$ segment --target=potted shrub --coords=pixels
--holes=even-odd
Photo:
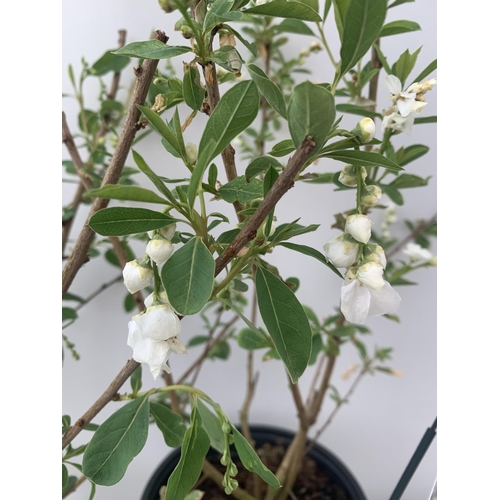
[[[149,39],[127,41],[123,30],[118,45],[91,64],[68,68],[78,109],[78,133],[73,133],[63,113],[63,139],[69,155],[64,164],[67,174],[78,180],[73,200],[63,211],[63,340],[65,356],[78,356],[78,344],[71,333],[81,308],[113,283],[103,283],[91,265],[94,258],[121,269],[120,279],[127,289],[123,307],[128,315],[128,360],[81,417],[63,416],[63,497],[73,493],[83,481],[90,480],[92,496],[97,485],[110,486],[122,481],[129,465],[145,446],[151,425],[157,427],[167,446],[177,449],[168,460],[162,498],[169,500],[211,498],[209,483],[221,493],[248,500],[298,498],[364,498],[363,489],[343,464],[320,445],[322,434],[366,374],[399,374],[390,365],[392,348],[376,346],[365,340],[373,316],[399,323],[400,286],[414,284],[407,276],[417,270],[437,265],[430,248],[438,226],[435,216],[406,220],[407,232],[399,237],[391,231],[407,188],[419,188],[423,201],[429,180],[411,171],[412,163],[428,152],[427,146],[411,143],[412,126],[436,122],[434,116],[426,115],[427,99],[435,84],[435,61],[417,66],[419,51],[400,50],[396,60],[387,59],[384,48],[394,37],[420,29],[417,23],[405,20],[388,21],[388,12],[404,2],[354,0],[329,2],[217,0],[210,2],[159,1],[160,21],[186,40],[173,44],[167,31],[155,30]],[[261,363],[283,365],[297,423],[294,434],[278,429],[275,438],[266,438],[266,429],[252,425],[250,410],[257,391],[269,390],[256,371]],[[238,393],[243,405],[236,421],[198,377],[206,361],[227,360],[224,379],[213,384],[214,392],[238,370],[246,373],[247,381]],[[323,267],[318,277],[336,284],[336,305],[326,314],[316,308],[314,295],[301,301],[300,286],[311,265]],[[320,225],[279,211],[285,199],[291,199],[300,213],[317,214],[323,200],[331,208],[329,234],[320,246],[307,241]],[[352,384],[342,393],[331,383],[338,358],[352,348],[360,358],[341,375]],[[95,293],[84,299],[72,288],[76,276],[94,271]],[[319,51],[329,57],[329,81],[316,81],[313,58]],[[90,80],[101,83],[95,111],[85,105],[83,85]],[[162,144],[162,161],[152,163],[141,148],[141,140]],[[306,50],[290,55],[285,46],[289,38],[315,37]],[[293,255],[297,263],[295,274],[285,274],[278,255]],[[334,468],[345,485],[321,490],[321,476],[332,478]],[[193,317],[202,318],[203,331],[186,336],[184,326]],[[129,93],[119,93],[121,77],[132,70],[135,77]],[[78,447],[75,440],[84,428],[94,434]],[[245,365],[230,363],[235,349],[244,354]],[[156,474],[146,492],[160,495]],[[98,425],[93,420],[103,409],[109,416]],[[379,84],[386,87],[386,100],[378,102]],[[309,390],[298,382],[305,373],[309,374]],[[280,427],[270,411],[266,426]],[[334,21],[336,33],[326,28],[326,21]],[[315,193],[304,199],[301,186]],[[118,408],[109,409],[111,401],[124,401]],[[190,133],[198,125],[200,133],[195,141]],[[178,357],[189,360],[177,370]],[[183,60],[180,73],[174,63]]]

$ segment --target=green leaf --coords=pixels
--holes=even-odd
[[[430,116],[428,117],[423,117],[415,118],[414,122],[415,126],[417,124],[437,123],[437,116]]]
[[[287,117],[286,106],[282,91],[280,89],[266,74],[263,70],[254,64],[247,64],[247,68],[253,81],[255,82],[259,90],[266,100],[275,111],[285,118]]]
[[[340,40],[342,40],[343,36],[345,21],[348,7],[349,7],[350,0],[333,0],[334,10],[334,15]]]
[[[405,82],[407,78],[413,69],[416,63],[421,48],[420,48],[411,55],[408,49],[403,53],[393,67],[393,72],[400,80],[404,89],[405,86]]]
[[[223,95],[219,103],[210,116],[200,141],[199,150],[199,156],[190,182],[188,194],[189,203],[193,203],[204,172],[209,163],[226,148],[230,141],[249,126],[255,118],[259,110],[259,93],[257,87],[253,81],[244,81],[235,85]]]
[[[275,32],[280,33],[289,33],[305,35],[310,36],[315,36],[314,32],[303,22],[299,20],[295,19],[286,19],[279,24],[273,26],[272,28]]]
[[[319,333],[315,335],[314,335],[312,339],[312,347],[311,354],[308,365],[310,366],[315,364],[317,360],[318,355],[321,351],[323,347],[323,342],[320,334]]]
[[[287,155],[292,152],[296,149],[292,140],[290,139],[286,139],[274,145],[272,149],[269,154],[274,157],[282,157]]]
[[[256,274],[256,286],[259,309],[263,320],[279,354],[286,366],[293,383],[296,383],[306,368],[310,357],[312,342],[311,331],[308,319],[300,303],[293,292],[278,278],[266,270],[259,268]]]
[[[91,217],[88,225],[97,233],[104,236],[119,236],[139,233],[161,228],[167,225],[175,223],[177,220],[162,213],[147,209],[127,207],[113,207],[100,210]]]
[[[62,309],[62,320],[75,320],[78,318],[78,314],[76,310],[74,308],[64,307]]]
[[[402,158],[399,162],[399,166],[403,166],[417,159],[424,155],[429,151],[429,147],[422,145],[418,144],[414,145],[408,147],[404,149],[404,152]]]
[[[368,117],[377,117],[381,118],[382,116],[381,114],[367,108],[352,104],[344,103],[342,104],[337,104],[336,109],[341,112],[350,113],[356,115]]]
[[[415,187],[419,187],[428,185],[428,179],[424,179],[418,176],[410,174],[401,174],[394,180],[390,183],[390,187],[391,186],[398,189]]]
[[[388,8],[392,8],[399,5],[406,3],[414,2],[416,0],[396,0],[391,4],[390,4]]]
[[[404,20],[398,20],[390,22],[384,25],[380,33],[379,37],[383,37],[388,36],[405,33],[422,30],[421,29],[420,25],[416,22]]]
[[[228,359],[230,355],[230,346],[228,342],[224,340],[225,341],[220,341],[214,344],[211,348],[208,353],[208,358],[211,359],[216,358],[224,360]]]
[[[164,205],[168,203],[165,199],[160,197],[155,193],[147,189],[136,186],[114,185],[108,185],[101,188],[91,190],[86,193],[86,196],[99,198],[141,202],[162,204]]]
[[[182,416],[169,409],[166,405],[154,402],[150,402],[150,412],[163,435],[166,445],[174,448],[181,445],[186,431],[186,427],[183,423]]]
[[[234,444],[240,459],[244,467],[251,472],[253,472],[270,485],[275,488],[279,488],[281,486],[278,480],[272,472],[264,465],[255,451],[242,434],[232,425],[232,434],[234,438]]]
[[[262,181],[259,179],[253,178],[248,182],[244,176],[239,176],[225,184],[219,189],[218,193],[226,202],[233,203],[236,201],[240,201],[242,203],[246,203],[251,200],[257,198],[263,198],[263,188]]]
[[[274,158],[270,156],[260,156],[251,161],[246,169],[245,174],[246,179],[249,180],[254,177],[262,173],[265,173],[271,167],[279,170],[283,169],[283,165],[279,161]]]
[[[94,434],[85,451],[82,462],[83,474],[93,482],[100,485],[108,486],[118,483],[123,477],[130,462],[142,449],[146,442],[149,426],[149,404],[148,393],[123,406],[104,422]]]
[[[202,401],[198,400],[197,405],[198,410],[201,417],[203,426],[209,437],[211,446],[220,453],[224,453],[225,449],[225,437],[222,429],[222,425],[220,420]]]
[[[135,57],[143,59],[167,59],[193,51],[190,47],[184,46],[169,46],[159,40],[148,40],[146,41],[130,43],[112,53],[117,55],[124,56]]]
[[[170,257],[161,269],[161,278],[172,307],[181,315],[194,315],[202,309],[210,297],[214,282],[215,262],[210,252],[199,237],[192,239]]]
[[[133,372],[130,378],[130,380],[132,391],[133,394],[137,394],[140,390],[142,386],[142,365],[139,365],[137,369]],[[133,297],[133,294],[128,296]]]
[[[436,59],[430,63],[413,81],[414,82],[420,82],[425,79],[428,75],[437,69],[437,59]]]
[[[307,135],[313,136],[316,146],[312,153],[312,155],[319,151],[326,141],[335,118],[335,103],[332,94],[322,87],[307,81],[300,84],[295,87],[291,96],[288,111],[288,123],[289,129],[295,148],[298,148],[302,143]]]
[[[258,51],[255,43],[253,42],[251,43],[246,40],[240,33],[230,26],[225,24],[224,29],[228,31],[238,38],[245,47],[251,52],[254,57],[258,57]]]
[[[205,89],[201,87],[199,71],[192,67],[188,67],[183,78],[183,94],[186,104],[192,109],[196,111],[200,109],[203,103],[205,96]]]
[[[69,479],[69,476],[67,467],[63,464],[62,465],[62,488],[63,490],[67,487]]]
[[[63,494],[71,489],[76,482],[77,481],[77,477],[75,476],[69,476],[67,484],[62,493],[64,493]]]
[[[321,22],[322,20],[318,13],[314,9],[302,2],[291,0],[276,0],[241,11],[245,14],[258,14],[266,16],[298,19],[306,21]]]
[[[340,53],[341,62],[340,69],[336,77],[337,82],[362,58],[373,44],[379,35],[385,19],[387,7],[387,0],[350,0],[349,5],[347,9],[343,31],[342,42]]]
[[[274,242],[274,244],[291,238],[297,236],[311,232],[315,231],[321,225],[315,224],[307,226],[303,226],[297,223],[298,219],[289,224],[283,224],[277,227],[275,232],[269,239]]]
[[[230,12],[233,5],[233,0],[215,0],[212,5],[212,8],[208,12],[205,17],[203,27],[204,31],[208,32],[209,31],[218,24],[224,23],[226,21],[235,21],[241,18],[241,12]]]
[[[110,72],[119,73],[130,63],[130,59],[123,57],[119,57],[114,55],[113,51],[107,51],[94,63],[90,69],[92,74],[98,76],[102,76]]]
[[[284,247],[314,258],[325,265],[341,278],[344,279],[343,275],[330,262],[328,262],[324,254],[313,248],[305,245],[302,245],[286,242],[282,243],[279,243],[279,245]]]
[[[269,348],[270,346],[269,342],[265,340],[262,335],[257,335],[253,329],[247,328],[243,328],[238,334],[237,339],[238,345],[242,348],[248,350],[254,350],[264,348]]]
[[[380,46],[376,43],[373,45],[376,50],[379,59],[384,69],[388,75],[392,73],[392,71],[384,55],[381,50]]]
[[[390,185],[385,185],[383,186],[382,187],[383,193],[387,195],[394,203],[400,206],[404,204],[404,200],[400,192],[394,187]]]
[[[182,499],[186,496],[197,481],[201,473],[203,462],[210,445],[210,440],[202,425],[201,419],[195,405],[191,414],[191,425],[186,432],[182,443],[180,460],[168,480],[165,500],[177,500]]]
[[[383,167],[392,172],[398,172],[403,170],[399,165],[380,154],[379,153],[353,150],[342,150],[340,151],[332,151],[320,156],[326,157],[343,162],[347,164],[351,164],[357,166],[378,166]]]

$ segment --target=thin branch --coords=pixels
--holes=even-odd
[[[318,381],[321,371],[326,360],[326,354],[322,353],[319,361],[317,364],[316,370],[313,378],[307,398],[306,402],[306,406],[309,407],[312,402],[312,399],[315,393],[317,381]]]
[[[137,124],[141,113],[136,104],[144,104],[151,83],[158,64],[158,60],[145,60],[143,65],[134,69],[137,79],[131,104],[112,159],[102,182],[101,187],[118,182],[137,130]],[[87,252],[96,233],[87,225],[90,217],[107,206],[110,200],[97,198],[93,202],[87,221],[78,238],[74,249],[63,271],[62,280],[62,295],[65,295],[79,270],[87,258]],[[166,43],[168,38],[162,31],[155,31],[154,38]]]
[[[70,488],[63,493],[62,496],[63,499],[72,493],[87,479],[86,476],[82,476],[84,475],[80,476]]]
[[[75,218],[76,212],[81,203],[83,199],[83,194],[85,193],[86,189],[82,182],[79,182],[76,192],[70,206],[74,213],[69,219],[63,221],[62,238],[62,254],[64,260],[64,254],[67,242],[68,242],[69,236],[73,222]]]
[[[104,291],[109,288],[123,279],[122,275],[118,275],[120,276],[117,276],[113,279],[101,285],[99,289],[96,290],[91,294],[82,302],[75,307],[75,310],[79,310],[82,308],[95,298]]]
[[[302,398],[298,384],[294,384],[291,379],[287,371],[287,374],[289,383],[289,387],[292,393],[293,398],[301,425],[306,431],[309,425],[309,420],[307,412],[304,406]]]

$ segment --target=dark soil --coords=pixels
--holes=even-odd
[[[297,500],[350,500],[343,488],[332,482],[326,473],[310,457],[305,456],[302,466],[292,492]],[[255,475],[247,471],[240,461],[235,461],[238,471],[237,479],[241,487],[257,498],[264,498],[267,485]],[[266,444],[256,450],[262,461],[271,471],[276,472],[285,452],[285,446],[278,444],[274,445]],[[228,500],[228,496],[221,490],[221,486],[202,475],[195,488],[205,492],[202,500]],[[217,461],[211,461],[214,466],[224,474],[226,468]],[[293,495],[287,498],[294,500]]]

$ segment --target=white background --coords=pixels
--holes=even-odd
[[[411,277],[419,287],[398,287],[403,302],[400,309],[401,325],[373,317],[366,323],[375,333],[367,341],[369,345],[394,347],[393,367],[405,373],[401,379],[380,374],[364,380],[349,404],[344,407],[320,441],[334,452],[354,474],[370,500],[383,500],[389,497],[424,432],[436,415],[436,269],[416,271]],[[63,412],[77,419],[102,392],[131,355],[126,343],[128,316],[121,306],[127,290],[119,283],[81,310],[79,321],[65,332],[76,345],[82,360],[76,362],[67,355],[63,367]],[[186,41],[171,29],[178,15],[165,15],[154,1],[82,2],[66,0],[63,6],[62,38],[63,46],[63,93],[72,91],[65,71],[69,63],[78,74],[81,56],[92,64],[106,49],[115,47],[118,29],[127,29],[127,42],[147,39],[152,29],[163,29],[171,38],[169,43],[183,45]],[[353,207],[352,194],[334,192],[330,186],[297,183],[277,207],[278,224],[301,217],[301,224],[321,223],[318,231],[293,240],[321,249],[326,240],[339,232],[330,229],[332,214]],[[299,276],[301,283],[298,296],[303,303],[313,307],[320,318],[332,314],[339,301],[341,281],[320,264],[298,254],[279,248],[268,259],[278,266],[283,276]],[[428,187],[403,191],[406,203],[398,212],[399,221],[393,226],[394,234],[403,236],[407,234],[403,219],[428,218],[436,212],[436,125],[415,126],[411,137],[398,137],[398,144],[427,144],[431,149],[428,154],[408,166],[408,172],[424,177],[432,176]],[[412,53],[423,45],[413,76],[417,74],[436,56],[436,21],[435,2],[419,0],[390,10],[387,20],[410,19],[420,23],[422,31],[382,40],[384,52],[391,63],[408,47]],[[283,368],[278,362],[259,363],[260,381],[251,412],[251,421],[295,429],[297,423]],[[197,385],[215,399],[235,422],[244,397],[245,381],[245,353],[233,342],[230,362],[206,362]],[[168,452],[158,430],[153,425],[145,448],[131,464],[123,480],[114,487],[98,487],[96,499],[138,498],[149,476]],[[71,291],[84,297],[118,274],[116,269],[101,260],[88,263],[75,279]],[[159,174],[175,177],[184,175],[183,167],[163,150],[157,138],[150,136],[136,148]],[[436,474],[436,445],[434,441],[403,497],[410,500],[424,498],[430,493]],[[307,64],[313,72],[309,79],[319,82],[332,80],[333,76],[326,54],[311,55]],[[350,364],[358,362],[356,352],[347,346],[342,353],[332,382],[343,395],[350,385],[339,377]],[[188,317],[182,323],[184,340],[203,333],[198,317]],[[173,373],[178,375],[190,364],[201,348],[192,348],[189,355],[172,358]],[[186,132],[186,140],[197,142],[207,117],[200,114]],[[66,112],[71,130],[76,131],[77,106],[73,100],[64,99],[62,108]],[[287,52],[291,54],[309,45],[313,38],[291,35]],[[422,116],[436,114],[437,87],[427,97],[429,103]],[[326,31],[332,47],[339,51],[332,15]],[[88,107],[95,105],[97,85],[86,85]],[[340,165],[324,159],[315,171],[337,171]],[[379,91],[379,110],[388,105],[387,92],[381,80]],[[65,184],[62,195],[63,204],[71,201],[74,185]],[[231,207],[213,201],[209,206],[232,217]],[[88,485],[83,485],[72,495],[75,500],[88,498]],[[153,381],[145,369],[143,378],[145,387],[160,386],[161,380]],[[99,424],[117,407],[111,404],[95,418]],[[300,381],[302,392],[306,392],[311,375],[309,369]],[[122,84],[128,84],[132,79],[130,65],[123,74]],[[326,401],[319,423],[327,416],[333,403]],[[82,432],[74,443],[84,443],[91,435]],[[83,223],[86,214],[80,210],[76,226]],[[187,107],[180,106],[181,117],[187,116]],[[177,69],[181,66],[182,56],[173,61]],[[243,173],[245,165],[240,161],[237,168]],[[373,214],[374,221],[380,222],[380,214]]]

